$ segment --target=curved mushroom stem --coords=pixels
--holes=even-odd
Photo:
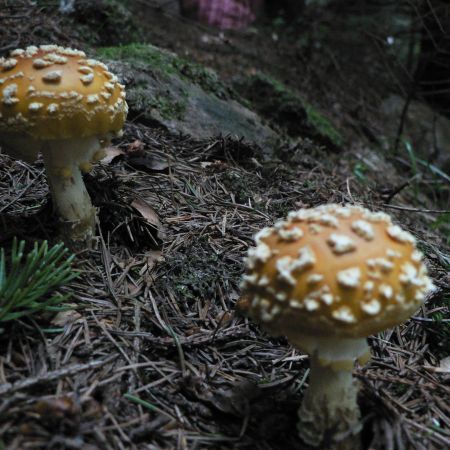
[[[102,145],[98,136],[66,140],[56,140],[48,141],[47,148],[42,150],[46,171],[55,208],[58,212],[63,223],[63,228],[62,232],[64,240],[69,244],[82,242],[88,244],[95,231],[95,209],[92,205],[91,200],[85,186],[80,169],[95,158],[95,154],[100,150]]]
[[[355,360],[360,357],[363,361],[367,356],[368,348],[365,339],[322,339],[315,343],[313,351],[307,350],[311,354],[310,363],[309,387],[299,410],[299,422],[298,426],[300,437],[304,442],[312,447],[325,448],[331,450],[357,450],[361,448],[361,444],[359,434],[361,430],[360,413],[357,403],[357,396],[358,388],[352,376],[352,372]],[[304,340],[295,339],[301,349],[311,349],[312,338],[306,338],[306,346]]]

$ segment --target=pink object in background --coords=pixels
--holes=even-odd
[[[183,9],[189,12],[191,17],[196,19],[210,26],[213,26],[223,30],[230,29],[238,30],[245,28],[255,21],[257,15],[263,4],[263,0],[183,0]]]

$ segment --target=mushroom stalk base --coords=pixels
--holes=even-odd
[[[309,385],[298,413],[299,417],[298,429],[301,438],[308,446],[330,450],[359,450],[361,446],[359,434],[361,430],[360,413],[357,401],[357,385],[352,376],[352,372],[355,360],[365,354],[368,349],[365,339],[321,339],[314,349],[310,348],[310,342],[306,339],[296,339],[299,348],[308,348],[310,355],[310,368]]]
[[[49,141],[46,148],[42,151],[49,184],[53,199],[54,206],[59,213],[62,223],[63,240],[70,244],[78,242],[89,243],[94,233],[95,227],[95,209],[92,205],[90,198],[85,186],[79,166],[84,162],[90,161],[95,153],[102,147],[98,137]]]
[[[310,383],[299,411],[299,431],[301,439],[306,443],[314,447],[326,448],[330,450],[356,450],[362,448],[358,437],[360,429],[359,421],[360,415],[357,403],[357,388],[353,380],[351,371],[333,369],[329,366],[321,366],[314,356],[311,360]]]

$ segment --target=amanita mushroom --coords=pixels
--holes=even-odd
[[[63,232],[66,241],[88,241],[95,231],[95,212],[80,173],[91,170],[91,163],[101,158],[104,153],[102,149],[109,140],[121,132],[127,113],[124,88],[102,62],[86,58],[85,52],[53,45],[41,45],[12,51],[9,58],[0,58],[0,144],[5,152],[16,158],[32,161],[42,152],[47,175],[55,206],[65,226]]]
[[[357,206],[341,206],[332,204],[291,212],[286,221],[280,221],[270,228],[265,228],[256,235],[256,247],[249,250],[243,283],[243,292],[252,298],[248,313],[273,335],[285,335],[292,344],[310,355],[310,377],[309,386],[299,412],[299,430],[301,439],[309,445],[322,448],[355,449],[359,447],[358,438],[360,413],[357,404],[357,388],[352,378],[352,371],[355,360],[366,361],[370,356],[365,337],[401,323],[417,310],[433,286],[412,235],[393,223],[388,215],[380,212],[374,213]]]

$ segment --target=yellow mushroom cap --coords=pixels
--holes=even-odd
[[[0,58],[0,132],[26,134],[36,139],[62,139],[84,137],[119,132],[123,126],[127,112],[124,88],[102,62],[86,58],[85,52],[53,45],[43,45],[39,47],[32,46],[12,51],[9,58]]]
[[[414,236],[395,225],[387,214],[375,213],[357,206],[342,206],[331,204],[309,209],[303,209],[290,213],[287,220],[278,222],[272,227],[261,230],[255,237],[257,246],[250,249],[246,261],[247,270],[242,284],[244,293],[253,297],[248,313],[274,334],[294,335],[299,334],[325,337],[358,338],[367,336],[403,322],[423,303],[426,295],[433,287],[422,259],[422,253],[416,248]]]

